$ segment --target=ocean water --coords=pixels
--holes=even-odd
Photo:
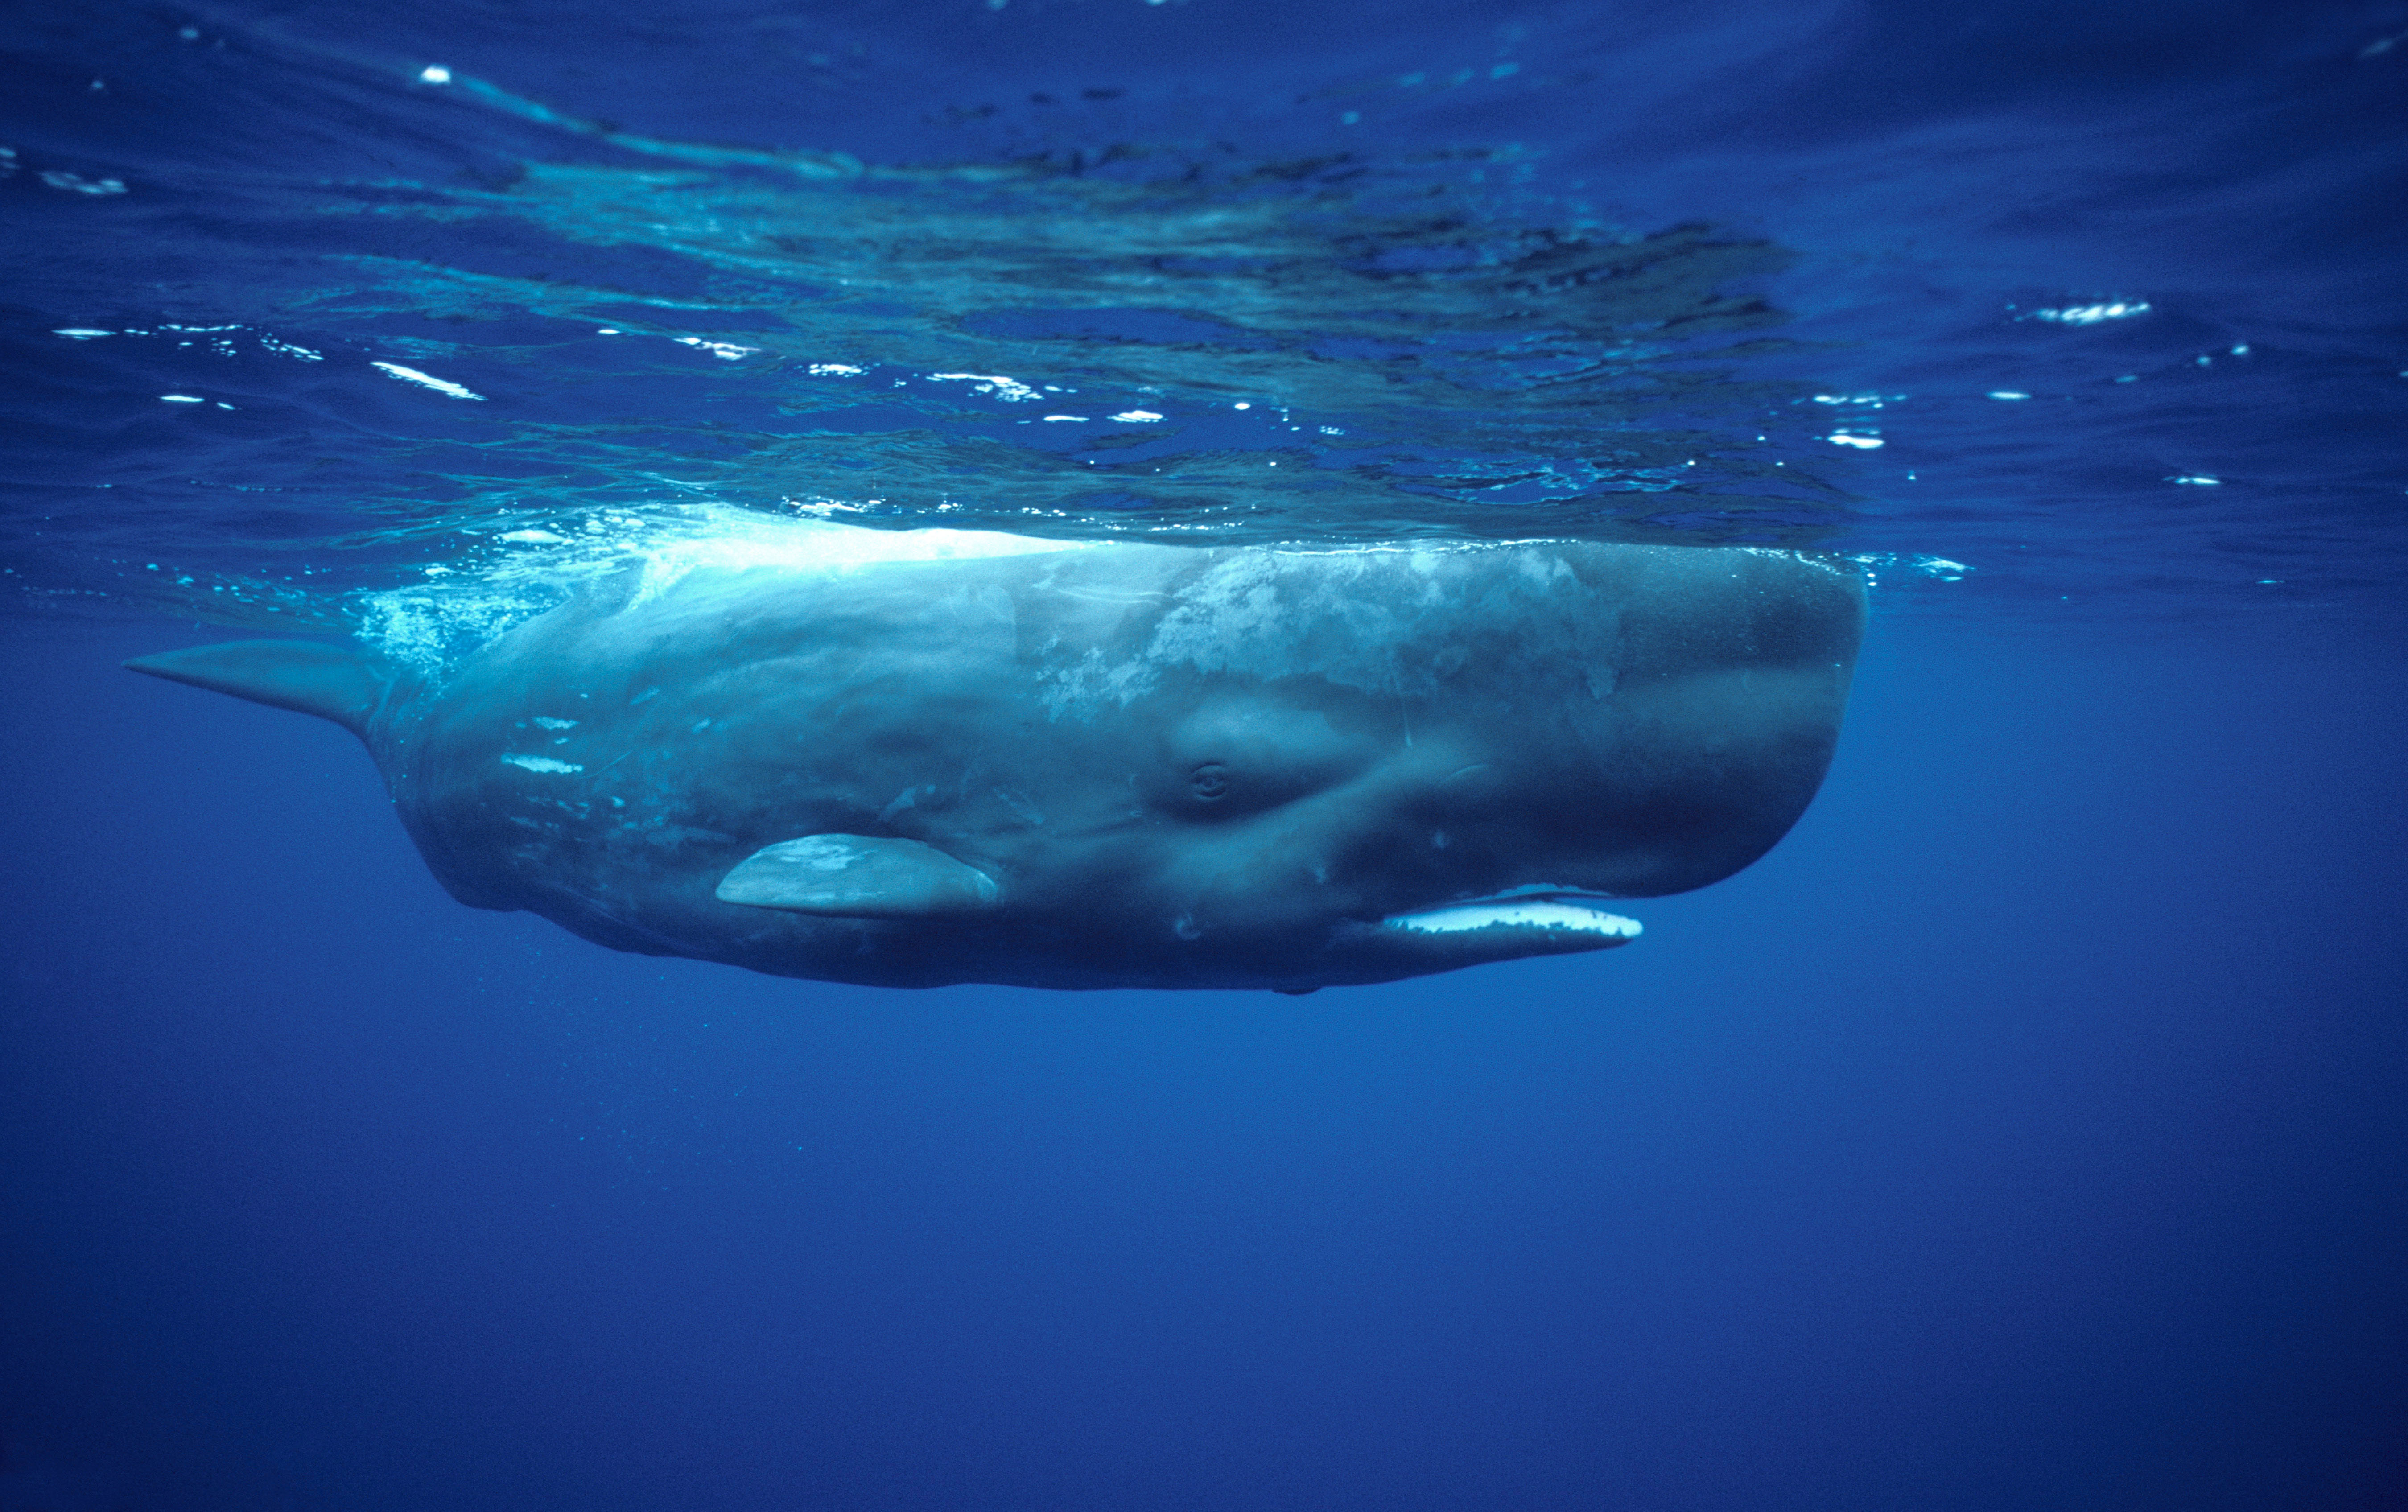
[[[981,1508],[2279,1509],[2366,1512],[2408,1505],[2408,5],[1266,4],[1254,0],[707,0],[652,10],[448,0],[393,9],[281,4],[20,6],[0,11],[0,1510]],[[430,880],[347,734],[119,672],[123,657],[241,635],[347,633],[435,667],[627,559],[676,549],[776,549],[798,520],[1214,542],[1556,537],[1780,546],[1852,558],[1874,583],[1872,629],[1832,777],[1789,839],[1731,881],[1644,905],[1632,948],[1315,995],[854,990],[602,951],[530,917],[464,910]]]

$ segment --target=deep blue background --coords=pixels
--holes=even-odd
[[[693,3],[660,15],[452,0],[425,7],[8,8],[5,126],[28,164],[136,178],[121,200],[8,180],[0,462],[0,1512],[1314,1508],[1822,1512],[2381,1512],[2408,1505],[2408,640],[2401,637],[2404,97],[2408,4],[1526,6]],[[156,391],[236,367],[51,338],[55,326],[225,307],[327,278],[316,179],[466,181],[603,148],[396,82],[431,61],[635,132],[927,162],[1224,134],[1261,157],[1370,133],[1400,151],[1465,142],[1533,148],[1541,186],[1656,227],[1696,213],[1758,230],[1798,254],[1776,292],[1806,358],[1839,391],[1914,392],[1852,487],[1859,545],[1971,562],[1961,583],[1886,568],[1842,753],[1817,805],[1768,860],[1708,892],[1634,906],[1649,934],[1627,950],[1315,995],[870,991],[607,953],[530,918],[463,910],[431,882],[342,731],[119,672],[121,658],[222,637],[205,594],[123,587],[156,554],[238,575],[270,537],[337,563],[335,500],[465,414],[366,369],[270,367],[325,494],[265,494]],[[2087,295],[2153,298],[2154,321],[2077,333],[2008,321],[2004,305]],[[574,389],[529,396],[574,425]]]
[[[466,912],[440,895],[401,837],[364,756],[340,730],[117,673],[112,659],[193,635],[50,626],[12,636],[5,674],[5,971],[6,1309],[0,1400],[20,1461],[106,1473],[136,1507],[877,1507],[2390,1508],[2402,1486],[2404,882],[2400,649],[2294,628],[2144,640],[1878,623],[1833,780],[1784,846],[1729,884],[1645,906],[1649,936],[1626,951],[1313,996],[889,992],[788,982],[600,952],[529,918]]]

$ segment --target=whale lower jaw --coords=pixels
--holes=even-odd
[[[1500,943],[1517,937],[1543,938],[1550,944],[1598,948],[1627,943],[1643,933],[1640,922],[1601,907],[1606,899],[1570,890],[1531,886],[1487,897],[1462,901],[1436,907],[1387,916],[1381,921],[1384,928],[1426,936],[1453,937],[1474,936]]]

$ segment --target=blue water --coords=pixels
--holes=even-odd
[[[1312,5],[1127,0],[351,7],[16,7],[0,16],[0,1508],[884,1508],[2381,1509],[2408,1505],[2408,5]],[[805,518],[1220,541],[1552,535],[1787,545],[1856,558],[1875,582],[1873,630],[1832,778],[1792,836],[1732,881],[1649,905],[1632,949],[1320,995],[870,991],[620,955],[441,895],[342,731],[117,672],[125,656],[261,631],[347,631],[439,663],[630,555]]]

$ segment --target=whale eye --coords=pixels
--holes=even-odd
[[[1209,763],[1196,768],[1190,777],[1190,792],[1196,799],[1202,802],[1215,802],[1226,796],[1230,788],[1230,777],[1226,768],[1218,763]]]

